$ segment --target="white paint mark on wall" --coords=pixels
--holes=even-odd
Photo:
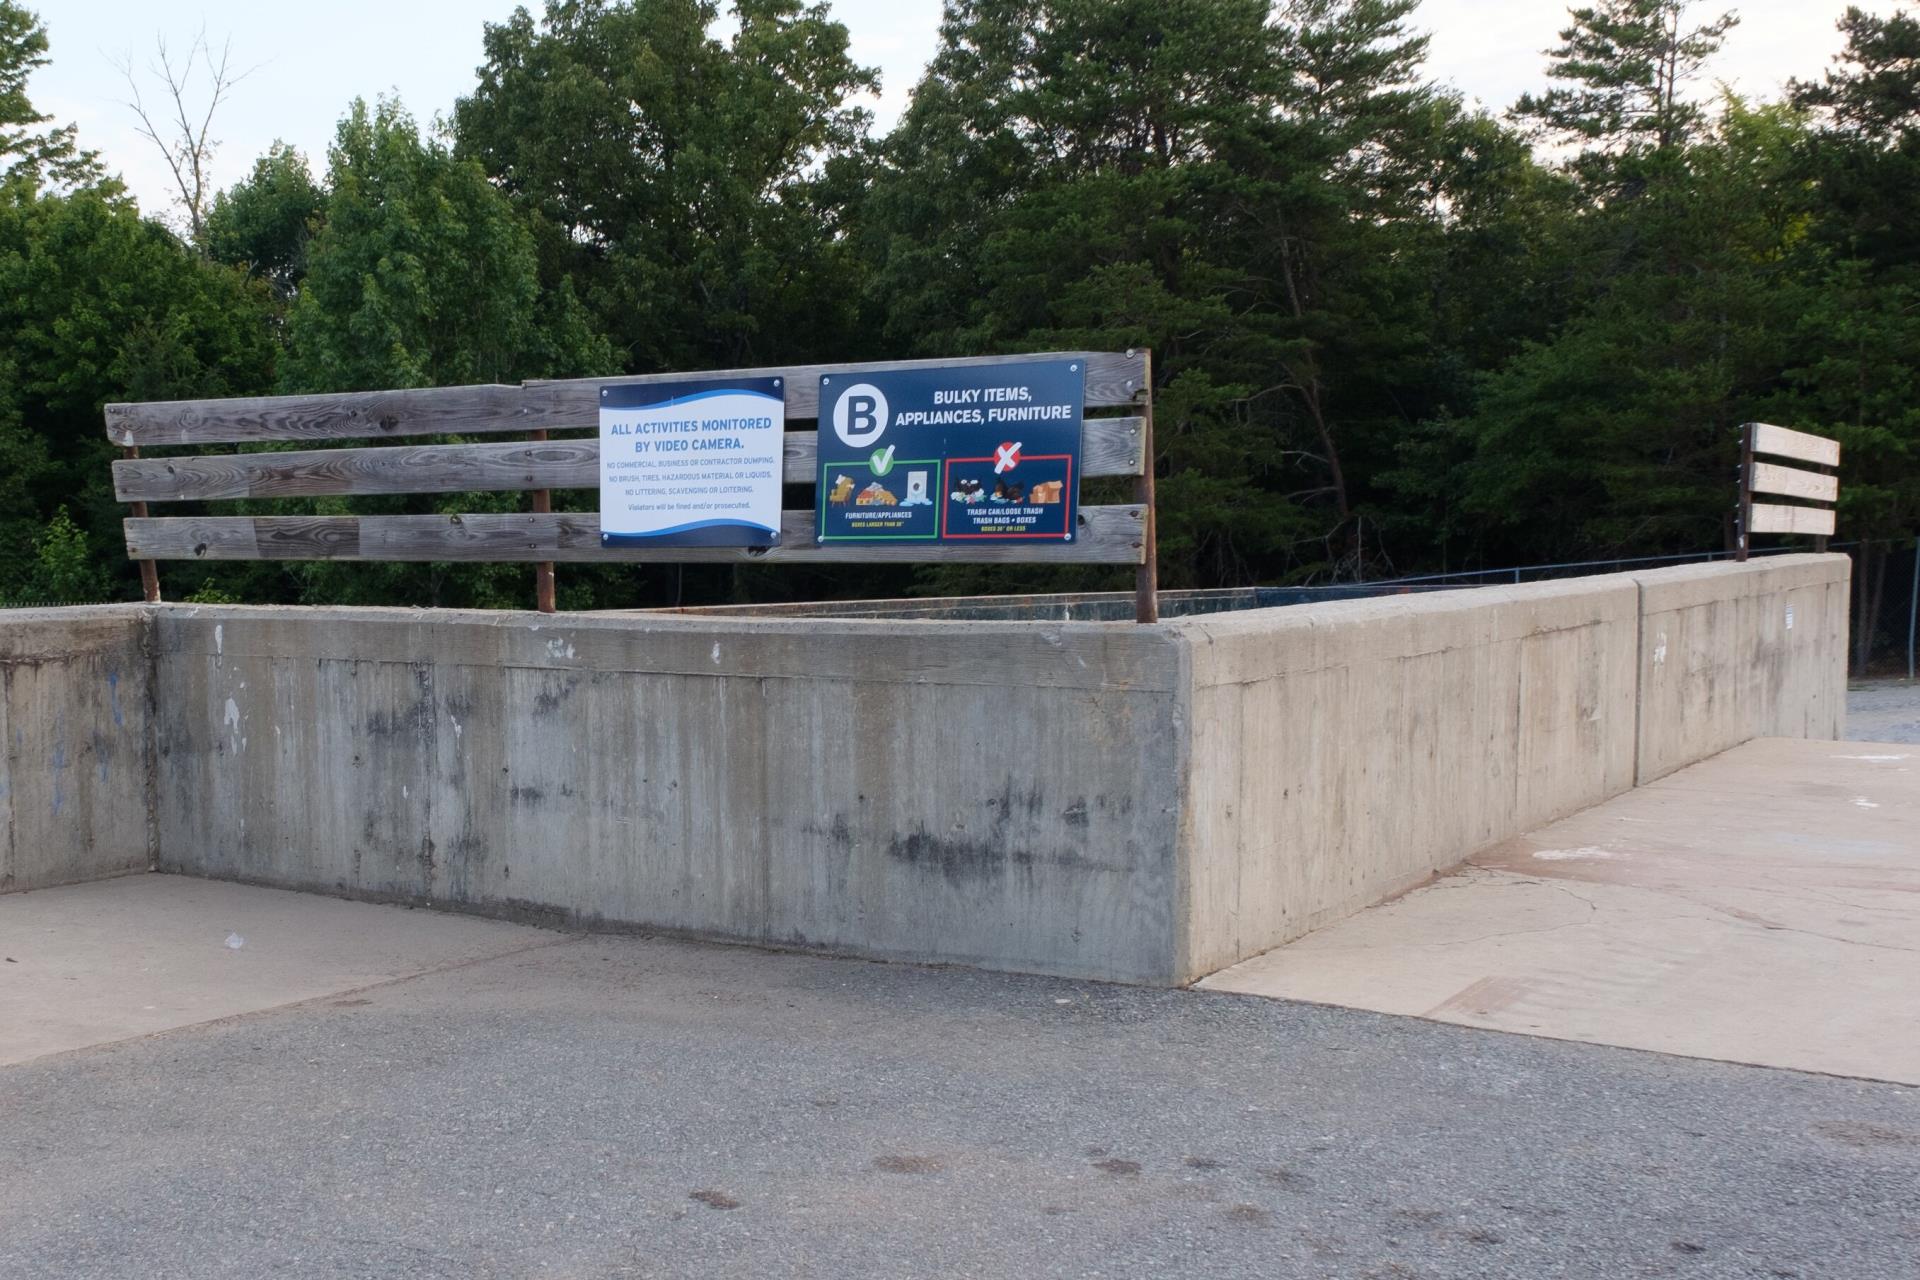
[[[1615,860],[1628,858],[1628,854],[1595,846],[1581,846],[1576,848],[1540,850],[1533,852],[1531,856],[1535,859],[1549,861],[1593,860]]]
[[[216,656],[222,655],[224,639],[223,634],[223,626],[220,624],[216,624],[214,635],[216,652]]]
[[[721,651],[719,642],[715,641],[712,647],[710,655],[712,662],[718,665],[721,660]]]
[[[1837,759],[1876,762],[1895,762],[1910,759],[1910,753],[1900,754],[1872,754],[1838,755],[1831,757]]]
[[[1872,809],[1880,807],[1877,803],[1870,801],[1866,796],[1857,796],[1852,799],[1852,803],[1857,807],[1865,809]]]
[[[458,741],[462,733],[462,726],[457,717],[449,715],[456,741]]]
[[[1793,606],[1789,605],[1785,608],[1785,629],[1790,631],[1794,628],[1795,614]]]
[[[1655,665],[1664,664],[1668,649],[1666,632],[1662,631],[1657,633],[1656,644],[1653,651],[1653,661]]]
[[[223,721],[226,726],[237,730],[240,723],[240,711],[234,698],[230,697],[225,700]]]
[[[546,648],[550,656],[555,659],[571,659],[575,657],[575,650],[573,645],[563,637],[556,637],[547,642]]]

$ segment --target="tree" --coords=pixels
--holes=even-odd
[[[25,89],[32,72],[48,63],[45,27],[36,14],[11,0],[0,0],[0,183],[22,181],[34,189],[48,183],[72,187],[96,184],[103,178],[97,155],[78,146],[76,125],[42,129],[52,118],[35,110]]]
[[[102,406],[108,401],[258,394],[272,388],[275,355],[265,290],[228,268],[205,262],[165,227],[142,219],[131,201],[111,189],[82,189],[66,194],[34,193],[18,183],[0,188],[0,375],[0,410],[10,410],[31,442],[0,443],[0,451],[24,459],[22,470],[0,469],[0,488],[11,489],[10,506],[44,524],[64,501],[98,559],[129,582],[119,528],[126,510],[113,501],[108,464],[114,455],[103,431]]]
[[[1732,11],[1693,27],[1685,25],[1694,0],[1602,0],[1597,5],[1569,10],[1573,23],[1559,34],[1563,44],[1548,52],[1550,78],[1571,82],[1540,95],[1524,94],[1513,109],[1516,117],[1534,122],[1543,136],[1552,140],[1588,144],[1608,156],[1647,150],[1664,152],[1690,141],[1707,116],[1685,93],[1739,20]]]
[[[1154,348],[1164,580],[1183,585],[1357,571],[1366,556],[1360,525],[1378,467],[1433,387],[1436,310],[1429,300],[1438,262],[1437,178],[1464,116],[1419,77],[1424,41],[1405,30],[1411,0],[1233,0],[972,0],[950,6],[940,49],[887,151],[861,219],[874,308],[897,350],[921,353],[1072,346]]]
[[[133,97],[128,104],[139,122],[138,130],[161,154],[175,183],[176,199],[183,212],[189,243],[205,252],[205,216],[215,189],[210,169],[219,142],[210,136],[214,116],[235,85],[249,73],[232,69],[230,40],[223,43],[216,57],[202,27],[183,57],[170,51],[164,37],[156,38],[156,61],[148,70],[162,82],[166,104],[149,111],[129,52],[119,67]],[[204,74],[204,107],[190,104],[197,74]],[[196,61],[204,67],[203,73],[195,73]]]
[[[1559,330],[1483,376],[1473,411],[1429,425],[1463,449],[1458,466],[1441,470],[1435,453],[1424,453],[1432,488],[1445,494],[1449,531],[1498,563],[1695,551],[1728,541],[1739,423],[1757,417],[1784,389],[1782,373],[1794,358],[1794,319],[1805,304],[1805,213],[1793,175],[1806,124],[1780,105],[1754,109],[1733,101],[1714,131],[1674,157],[1687,182],[1659,203],[1634,202],[1632,230],[1657,250],[1610,271]]]
[[[1861,544],[1854,556],[1860,604],[1855,623],[1856,666],[1865,666],[1882,613],[1890,543],[1905,544],[1920,527],[1920,295],[1920,213],[1913,194],[1920,189],[1920,17],[1902,11],[1882,18],[1850,6],[1838,24],[1847,42],[1820,83],[1794,82],[1791,98],[1814,115],[1818,127],[1803,149],[1802,177],[1811,183],[1817,217],[1809,232],[1823,253],[1822,273],[1798,319],[1802,358],[1788,374],[1793,390],[1782,411],[1813,430],[1835,433],[1843,442],[1841,528]]]
[[[536,221],[546,281],[570,276],[634,370],[741,365],[820,355],[848,342],[858,290],[839,232],[868,115],[847,99],[877,86],[876,74],[849,59],[847,31],[819,4],[804,7],[798,0],[738,0],[732,7],[738,30],[724,43],[709,33],[720,13],[712,0],[550,0],[540,23],[521,8],[505,23],[488,25],[479,86],[453,112],[458,155],[474,160]]]
[[[280,300],[290,301],[306,272],[309,243],[320,222],[325,194],[313,178],[303,155],[293,148],[277,141],[265,156],[257,159],[249,176],[214,197],[206,222],[206,249],[214,260],[243,268],[250,278],[264,280]]]
[[[542,294],[531,235],[477,165],[422,135],[397,102],[355,102],[329,153],[328,188],[322,223],[309,248],[307,272],[290,317],[290,346],[281,381],[288,391],[351,390],[496,382],[602,371],[611,360],[604,344],[593,336],[569,287]]]

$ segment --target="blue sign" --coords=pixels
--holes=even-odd
[[[820,380],[818,542],[934,542],[961,545],[990,540],[1071,542],[1076,530],[1085,376],[1083,361],[1062,359],[828,375]]]
[[[603,546],[769,547],[779,543],[784,459],[784,395],[780,377],[745,377],[625,384],[602,387],[600,409],[600,523]]]

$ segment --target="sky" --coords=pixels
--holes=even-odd
[[[234,67],[252,69],[214,120],[216,185],[231,185],[276,138],[295,144],[321,169],[335,125],[354,96],[397,95],[423,122],[446,112],[474,83],[484,24],[510,15],[512,0],[332,0],[324,6],[237,0],[26,0],[47,22],[53,61],[28,86],[38,109],[63,123],[78,122],[82,144],[99,151],[150,212],[168,205],[171,179],[153,144],[140,137],[120,64],[131,56],[137,72],[151,62],[157,36],[184,48],[203,27],[214,44],[230,39]],[[1554,43],[1568,9],[1564,0],[1423,0],[1414,21],[1431,35],[1431,75],[1496,112],[1545,82],[1542,51]],[[1816,77],[1842,45],[1834,26],[1847,0],[1724,0],[1743,17],[1710,73],[1751,98],[1776,95],[1790,77]],[[833,0],[833,13],[849,26],[855,58],[882,71],[882,95],[871,105],[883,130],[896,119],[936,42],[941,0]],[[1867,1],[1862,7],[1885,14],[1900,5]],[[1695,12],[1719,12],[1721,4],[1706,0]],[[142,87],[150,97],[159,84],[149,76]]]

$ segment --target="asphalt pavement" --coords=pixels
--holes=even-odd
[[[1850,740],[1907,743],[1920,743],[1920,683],[1903,680],[1882,680],[1851,684],[1848,691],[1847,735]]]
[[[962,970],[874,964],[669,941],[554,935],[549,944],[344,994],[0,1068],[0,1277],[771,1276],[1779,1277],[1910,1280],[1920,1268],[1920,1090],[1569,1043],[1231,994],[1136,989]]]

